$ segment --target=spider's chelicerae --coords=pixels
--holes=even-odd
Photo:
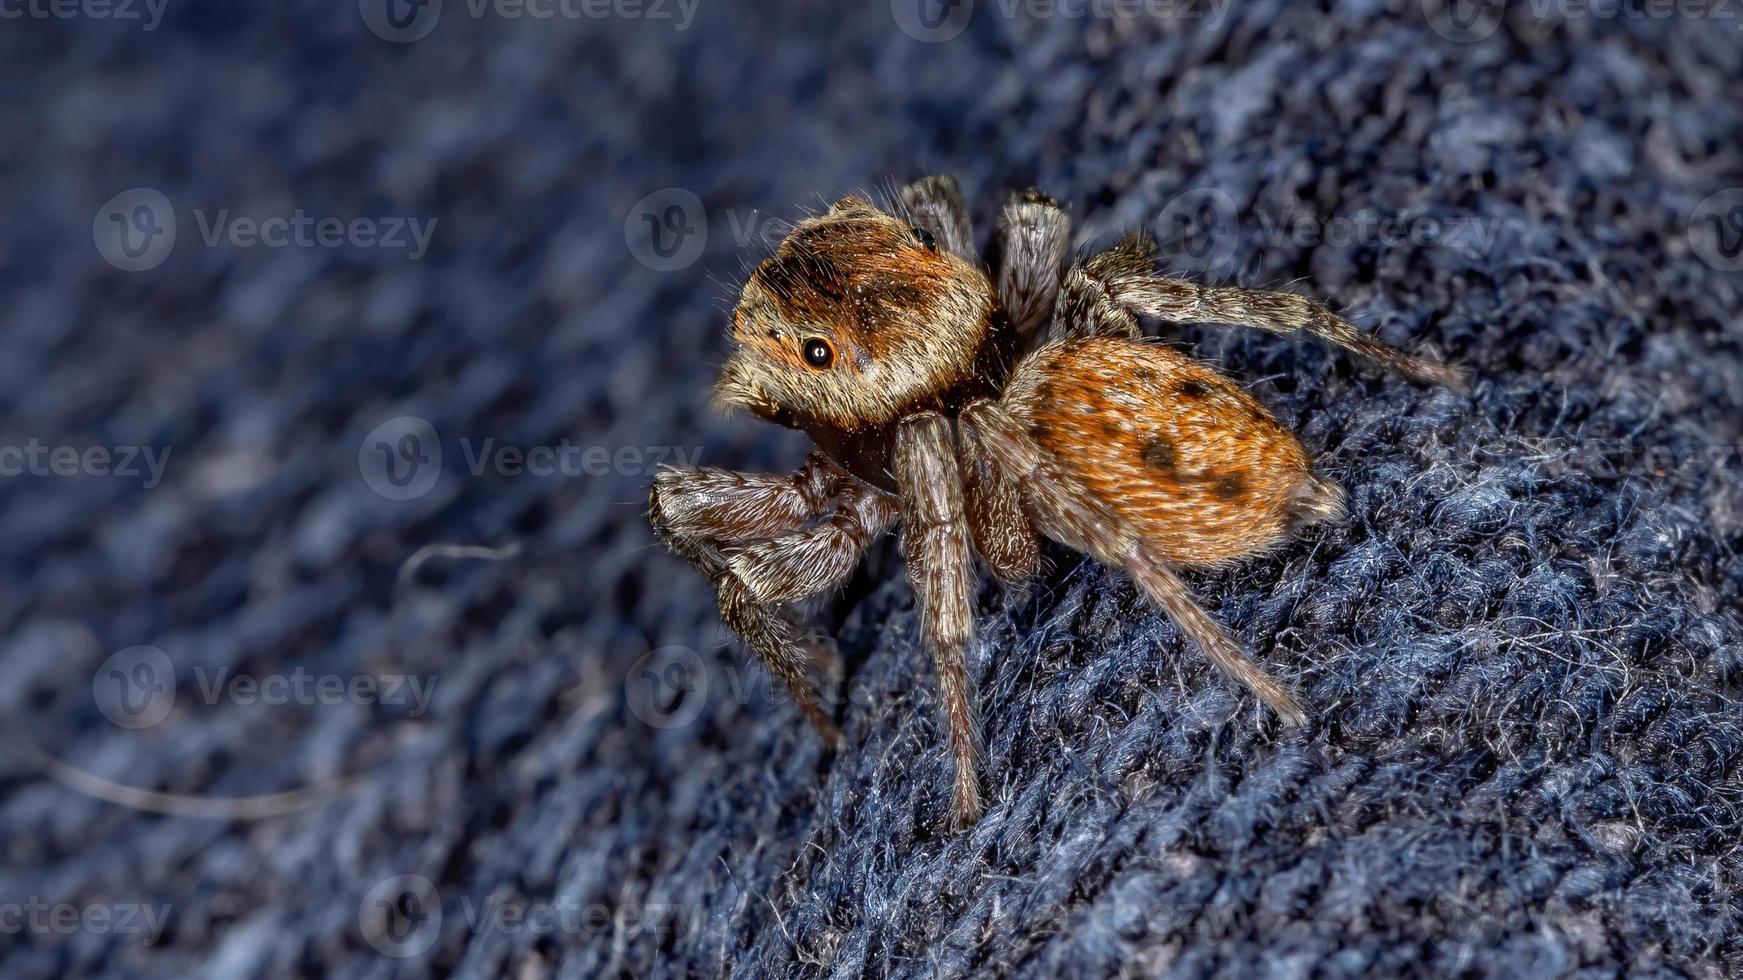
[[[1016,196],[1002,208],[991,274],[980,263],[957,183],[933,176],[902,189],[887,211],[852,196],[797,226],[746,282],[733,316],[732,351],[716,384],[719,401],[810,434],[817,447],[791,477],[689,467],[660,472],[651,491],[648,516],[663,542],[713,580],[724,622],[784,681],[813,725],[829,739],[839,734],[808,679],[808,665],[825,650],[783,607],[845,583],[870,543],[898,523],[926,644],[935,660],[955,767],[953,817],[963,826],[979,817],[977,708],[965,660],[971,643],[974,555],[1004,583],[1022,581],[1037,569],[1039,535],[1122,568],[1223,671],[1248,687],[1288,723],[1305,718],[1292,694],[1249,658],[1195,600],[1178,571],[1219,566],[1272,549],[1295,528],[1340,516],[1345,494],[1314,471],[1299,442],[1260,403],[1222,374],[1141,337],[1139,314],[1171,321],[1218,322],[1320,338],[1418,380],[1462,387],[1460,370],[1399,352],[1317,303],[1293,294],[1202,286],[1157,275],[1155,242],[1138,234],[1067,268],[1068,218],[1058,203],[1033,190]]]

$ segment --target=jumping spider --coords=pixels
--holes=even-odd
[[[1039,535],[1124,569],[1221,670],[1244,684],[1289,724],[1306,718],[1291,693],[1249,658],[1194,599],[1178,570],[1222,566],[1277,546],[1295,528],[1336,518],[1344,512],[1342,488],[1315,474],[1298,440],[1240,386],[1200,363],[1141,338],[1139,314],[1172,321],[1219,322],[1319,338],[1421,381],[1462,388],[1463,372],[1389,347],[1319,304],[1294,294],[1202,286],[1157,275],[1155,240],[1130,234],[1109,250],[1067,266],[1068,218],[1059,204],[1035,190],[1005,204],[997,231],[997,270],[989,274],[978,259],[956,180],[931,176],[902,189],[887,211],[851,196],[797,226],[745,283],[731,323],[734,346],[716,384],[719,401],[809,434],[817,447],[792,477],[686,467],[660,472],[652,486],[648,518],[664,543],[714,581],[721,617],[790,688],[799,707],[824,737],[839,736],[807,678],[807,663],[826,652],[782,606],[845,584],[869,544],[898,522],[925,641],[935,659],[955,766],[953,817],[964,826],[980,816],[977,701],[964,661],[972,639],[974,554],[1004,583],[1020,582],[1037,570]]]

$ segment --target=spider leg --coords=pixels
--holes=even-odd
[[[772,536],[803,535],[802,526],[839,494],[852,500],[856,489],[873,494],[820,453],[813,453],[797,475],[745,474],[711,468],[672,468],[657,474],[649,499],[649,520],[665,546],[703,572],[715,586],[721,618],[788,687],[801,710],[820,733],[833,742],[840,734],[824,710],[807,674],[808,650],[818,661],[824,658],[804,628],[779,608],[779,602],[762,599],[734,568],[734,558],[726,550],[730,545]],[[771,553],[757,560],[739,561],[758,580],[794,580],[802,577],[803,548]]]
[[[1142,336],[1141,324],[1135,314],[1119,301],[1116,286],[1150,274],[1154,267],[1156,251],[1154,240],[1130,234],[1110,249],[1073,264],[1063,275],[1057,302],[1057,315],[1049,332],[1049,340],[1055,341],[1092,336],[1117,336],[1137,338]]]
[[[656,474],[650,497],[650,518],[663,541],[672,547],[671,538],[707,538],[717,540],[741,540],[766,537],[792,530],[820,512],[834,496],[838,486],[852,479],[840,466],[820,452],[812,452],[797,474],[754,474],[709,467],[669,467]]]
[[[1307,717],[1290,691],[1245,654],[1241,648],[1201,606],[1189,589],[1167,565],[1141,546],[1128,549],[1122,564],[1135,581],[1206,654],[1221,671],[1250,689],[1288,724],[1298,726],[1305,723]]]
[[[931,233],[941,247],[973,264],[979,264],[978,252],[974,243],[969,215],[959,184],[952,175],[927,176],[906,186],[899,192],[899,208],[905,219]]]
[[[1052,464],[1015,419],[1000,405],[984,401],[968,405],[961,414],[978,433],[986,450],[1023,488],[1025,506],[1037,529],[1049,537],[1108,564],[1124,568],[1144,592],[1151,597],[1222,672],[1252,690],[1286,722],[1300,725],[1306,717],[1290,692],[1248,657],[1196,600],[1187,586],[1120,518]]]
[[[1019,337],[1026,343],[1052,318],[1069,245],[1070,219],[1059,203],[1037,190],[1029,190],[1013,196],[1003,207],[993,247],[997,295]]]
[[[855,481],[842,485],[843,497],[832,514],[814,526],[723,548],[723,558],[732,575],[745,587],[753,604],[768,608],[838,589],[846,584],[871,544],[892,527],[900,516],[895,497]],[[814,657],[834,681],[840,679],[841,663],[827,637],[809,646]]]
[[[1085,271],[1109,301],[1134,311],[1172,321],[1225,323],[1259,329],[1285,336],[1305,334],[1361,356],[1381,367],[1420,381],[1463,391],[1469,389],[1468,373],[1462,368],[1411,355],[1363,331],[1322,304],[1292,293],[1228,287],[1208,287],[1155,274],[1156,242],[1147,235],[1133,234],[1121,239],[1114,248],[1084,265]]]
[[[757,602],[748,589],[735,575],[710,573],[717,584],[717,606],[722,619],[735,634],[739,635],[775,676],[785,682],[796,703],[818,734],[832,744],[840,740],[840,730],[823,708],[819,696],[808,675],[808,664],[824,659],[815,649],[806,629],[777,607]]]
[[[896,523],[900,510],[894,497],[862,485],[843,500],[826,520],[812,527],[727,548],[725,556],[732,573],[743,582],[759,603],[770,604],[797,600],[841,587],[851,576],[869,545]]]
[[[1034,530],[1023,509],[1020,485],[988,451],[972,414],[965,411],[958,418],[960,444],[959,459],[962,474],[965,514],[971,539],[977,551],[997,578],[1007,584],[1015,584],[1026,580],[1033,575],[1039,561],[1039,543]]]
[[[975,823],[982,810],[978,783],[979,725],[973,682],[965,662],[973,636],[971,593],[973,566],[964,517],[964,502],[949,420],[933,412],[902,421],[895,438],[894,470],[901,493],[903,541],[911,582],[919,602],[923,639],[933,653],[948,726],[950,746],[954,762],[953,817],[958,827]]]

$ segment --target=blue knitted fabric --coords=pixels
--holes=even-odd
[[[33,977],[1680,976],[1741,976],[1743,585],[1743,276],[1729,270],[1728,190],[1743,188],[1743,11],[1653,17],[1548,4],[1494,4],[1473,22],[1431,0],[1199,3],[1140,17],[983,0],[929,28],[897,4],[729,3],[618,5],[604,17],[451,1],[424,38],[389,41],[364,2],[170,0],[159,25],[75,13],[0,21],[0,446],[167,447],[161,481],[26,471],[1,477],[0,977]],[[1168,247],[1197,278],[1307,292],[1394,343],[1472,367],[1470,397],[1386,377],[1316,343],[1206,325],[1152,326],[1250,387],[1350,492],[1350,516],[1233,570],[1191,578],[1209,610],[1312,707],[1308,726],[1290,731],[1224,678],[1119,574],[1056,547],[1032,586],[977,593],[986,818],[952,835],[938,694],[894,541],[808,614],[840,644],[842,747],[830,751],[719,623],[707,581],[656,545],[642,512],[657,457],[760,471],[797,467],[803,438],[708,406],[741,273],[806,209],[936,171],[960,176],[984,236],[1005,193],[1037,184],[1069,203],[1079,248],[1227,200],[1213,248]],[[361,243],[239,244],[234,220],[296,215],[435,221],[425,249]],[[146,272],[104,262],[105,202],[130,187],[161,191],[179,221],[174,252]],[[176,701],[156,725],[121,727],[97,693],[118,650],[161,650]],[[271,705],[212,679],[411,675],[434,684],[425,706],[358,694]],[[400,500],[367,477],[383,422],[423,419],[443,453],[434,483]],[[542,477],[495,454],[567,446],[596,455]],[[1419,240],[1360,230],[1367,215],[1423,230]],[[164,911],[152,932],[92,919]],[[286,813],[231,813],[280,792]]]

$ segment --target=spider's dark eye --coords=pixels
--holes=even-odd
[[[914,225],[910,230],[913,235],[919,242],[924,247],[930,250],[936,250],[937,244],[934,235],[925,229]]]
[[[803,352],[804,358],[809,365],[815,368],[821,369],[829,367],[834,358],[834,350],[827,340],[819,338],[812,338],[804,341]]]

